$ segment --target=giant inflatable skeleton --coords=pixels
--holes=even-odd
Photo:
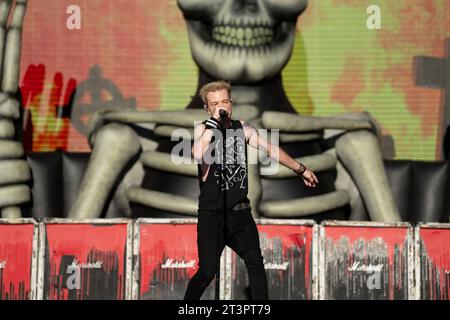
[[[249,165],[249,195],[255,217],[286,218],[313,218],[325,212],[337,212],[345,206],[350,206],[355,214],[349,219],[359,219],[357,213],[366,210],[372,221],[401,221],[393,200],[386,177],[379,145],[380,131],[376,121],[367,113],[352,113],[331,117],[314,117],[298,115],[287,98],[282,85],[281,72],[292,54],[297,17],[306,9],[307,0],[212,0],[177,0],[186,20],[193,59],[199,67],[198,89],[205,83],[218,79],[224,79],[232,82],[233,118],[245,120],[260,129],[279,129],[280,146],[317,174],[321,187],[309,191],[293,172],[281,166],[276,174],[264,176],[259,165]],[[184,110],[171,111],[102,110],[92,116],[88,125],[88,138],[93,150],[78,196],[69,213],[70,218],[92,218],[101,216],[113,191],[115,204],[126,214],[130,215],[132,205],[144,212],[141,216],[195,216],[197,212],[198,181],[197,163],[182,164],[174,162],[171,153],[179,141],[172,139],[172,133],[179,133],[187,139],[192,139],[194,123],[208,117],[196,95]],[[3,216],[26,200],[25,196],[10,203],[2,212]],[[190,158],[190,148],[181,155]],[[20,172],[29,172],[22,168]]]

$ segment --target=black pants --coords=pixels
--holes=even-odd
[[[197,239],[199,263],[199,269],[190,281],[184,297],[185,300],[199,300],[203,293],[210,283],[215,278],[216,264],[225,245],[229,246],[232,249],[243,259],[247,268],[248,274],[251,297],[254,300],[266,300],[268,299],[266,274],[261,253],[259,238],[257,229],[249,208],[237,211],[233,211],[229,210],[226,215],[226,220],[222,219],[224,226],[224,231],[221,238],[219,249],[220,254],[217,257],[217,212],[198,210]]]

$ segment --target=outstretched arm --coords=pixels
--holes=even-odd
[[[318,180],[314,173],[308,169],[302,164],[298,162],[290,156],[282,149],[277,146],[270,143],[260,136],[257,131],[253,126],[249,124],[244,121],[241,121],[243,126],[245,137],[248,144],[258,149],[263,151],[268,156],[278,161],[279,163],[292,170],[298,175],[301,176],[305,184],[309,187],[315,187],[318,182]]]

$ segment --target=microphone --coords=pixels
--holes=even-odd
[[[227,111],[223,109],[220,109],[219,112],[220,117],[223,119],[228,117],[229,115]]]

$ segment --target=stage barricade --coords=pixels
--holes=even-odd
[[[317,272],[318,252],[317,248],[318,227],[312,220],[256,219],[257,225],[260,237],[261,250],[263,255],[267,278],[269,299],[274,300],[305,300],[318,299],[318,279]],[[227,247],[227,278],[225,291],[227,299],[241,300],[250,299],[247,270],[243,260],[233,251]]]
[[[143,218],[136,220],[133,247],[133,299],[140,300],[176,300],[183,299],[188,283],[198,269],[197,244],[197,219],[155,219]],[[225,254],[222,252],[221,263],[221,281],[219,298],[223,299],[224,295],[225,267]],[[203,293],[202,299],[213,300],[215,296],[215,279]]]
[[[413,228],[407,223],[342,222],[334,221],[322,222],[320,231],[319,278],[320,287],[319,292],[320,299],[331,300],[357,299],[368,300],[404,300],[414,298],[414,277],[413,273],[414,259],[414,253]]]
[[[36,287],[38,248],[38,225],[36,221],[32,219],[0,219],[0,300],[32,300],[36,298]]]
[[[39,227],[40,233],[38,291],[38,299],[51,300],[122,300],[131,298],[131,269],[133,222],[127,219],[100,219],[86,220],[48,219],[41,222]]]
[[[0,220],[0,300],[57,299],[67,300],[122,299],[147,300],[182,299],[189,281],[198,269],[196,219],[166,219],[142,218],[134,221],[130,219],[101,219],[89,220],[45,219],[39,222],[32,219]],[[414,227],[407,223],[390,223],[326,221],[319,225],[310,220],[256,219],[266,271],[270,299],[302,300],[315,299],[404,299],[449,300],[450,283],[450,224],[420,224]],[[221,259],[220,299],[244,300],[249,298],[247,270],[241,258],[226,246]],[[213,280],[201,299],[214,300],[215,282]]]
[[[415,260],[416,290],[415,294],[418,299],[427,300],[450,300],[450,224],[445,224],[429,223],[427,224],[420,224],[415,230]]]

